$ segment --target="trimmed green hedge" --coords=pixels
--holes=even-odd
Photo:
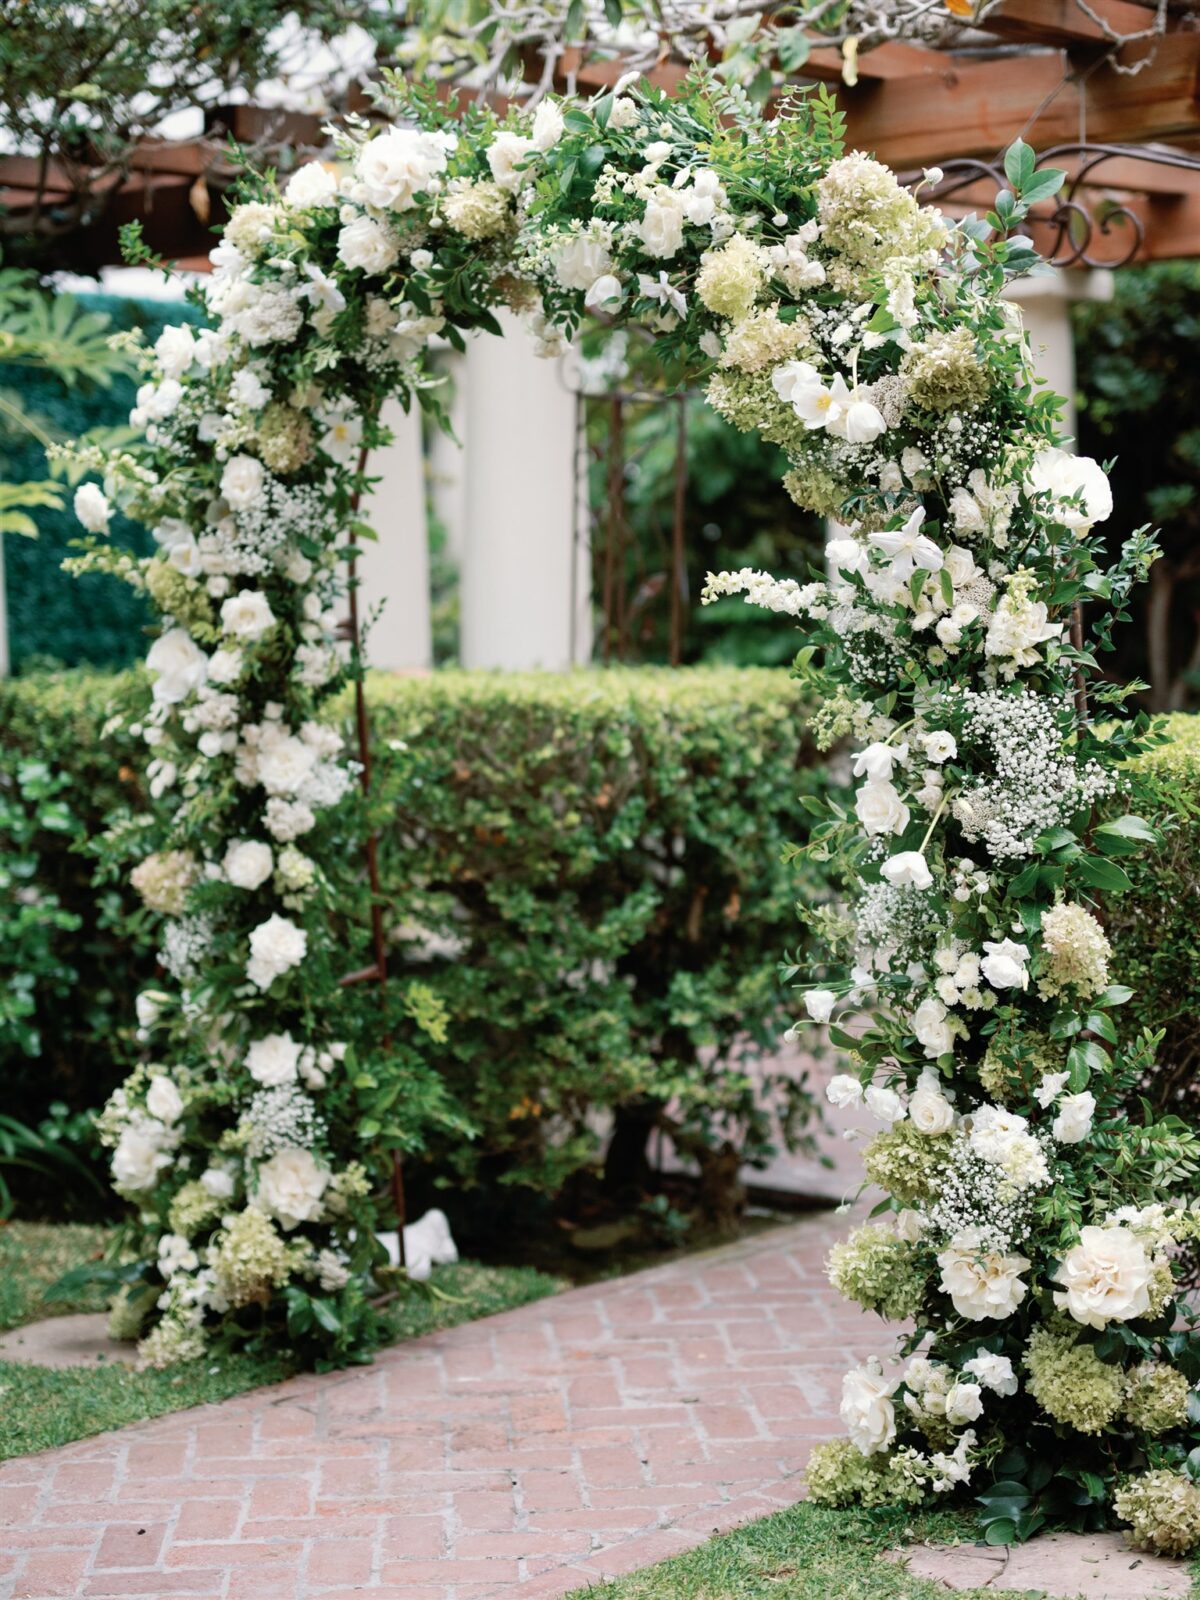
[[[1139,798],[1139,804],[1164,835],[1160,847],[1123,861],[1134,881],[1135,893],[1111,904],[1108,931],[1120,953],[1113,974],[1136,991],[1128,1011],[1139,1026],[1166,1030],[1149,1094],[1157,1106],[1176,1111],[1200,1127],[1200,763],[1200,714],[1178,714],[1165,720],[1170,741],[1139,758],[1140,777],[1147,786],[1150,804]]]
[[[434,1150],[414,1181],[445,1186],[449,1205],[474,1186],[492,1207],[503,1187],[555,1195],[638,1189],[656,1130],[697,1161],[710,1213],[725,1222],[736,1203],[739,1160],[766,1156],[779,1123],[799,1137],[810,1107],[802,1084],[784,1078],[764,1084],[752,1069],[754,1058],[778,1039],[790,1017],[775,965],[800,936],[793,903],[823,892],[823,884],[780,865],[782,847],[804,827],[798,794],[816,783],[796,689],[779,670],[641,669],[554,676],[446,673],[423,679],[371,679],[381,855],[397,984],[418,977],[446,1001],[451,1027],[435,1064],[478,1137]],[[137,800],[140,753],[98,736],[121,679],[66,672],[0,683],[0,791],[10,822],[0,821],[0,857],[43,894],[43,923],[57,911],[82,923],[41,929],[50,954],[39,963],[19,945],[0,947],[1,978],[37,966],[30,1015],[0,1036],[6,1108],[33,1121],[56,1095],[76,1108],[100,1103],[134,1054],[132,996],[153,968],[152,928],[122,886],[90,887],[88,859],[76,850],[117,798]],[[48,800],[28,794],[31,765],[58,786]]]

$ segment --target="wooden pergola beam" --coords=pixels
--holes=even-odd
[[[1002,4],[988,13],[978,26],[984,31],[1013,42],[1038,44],[1059,48],[1093,45],[1106,45],[1112,42],[1106,31],[1072,0],[1002,0]],[[1126,36],[1143,31],[1153,25],[1154,13],[1131,0],[1089,0],[1091,10],[1106,21],[1115,33]],[[1168,30],[1173,28],[1176,20],[1168,18]]]

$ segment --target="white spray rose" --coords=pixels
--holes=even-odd
[[[985,954],[980,963],[981,974],[994,989],[1027,988],[1029,976],[1026,964],[1029,958],[1029,948],[1008,938],[1002,941],[984,941],[983,947]]]
[[[360,270],[367,276],[383,275],[397,260],[399,255],[398,247],[387,229],[364,214],[342,227],[338,235],[337,257],[349,270]]]
[[[427,190],[431,181],[445,170],[448,149],[453,148],[454,139],[443,134],[393,127],[368,140],[360,151],[355,164],[355,176],[363,199],[373,206],[401,211],[413,208],[417,195]]]
[[[946,1421],[953,1426],[959,1426],[974,1421],[982,1414],[983,1406],[981,1386],[977,1383],[957,1381],[950,1388],[946,1395],[945,1414]]]
[[[159,1073],[152,1078],[146,1097],[146,1107],[151,1116],[164,1124],[169,1125],[177,1121],[183,1110],[183,1101],[178,1089],[170,1077]]]
[[[913,1013],[910,1022],[915,1036],[924,1047],[926,1056],[932,1060],[952,1051],[955,1031],[949,1021],[946,1007],[941,1001],[928,996]]]
[[[537,148],[533,140],[508,130],[503,130],[498,133],[487,151],[487,160],[494,181],[502,188],[514,193],[528,177],[522,165]]]
[[[921,1082],[911,1097],[908,1116],[919,1132],[928,1136],[936,1136],[945,1133],[954,1125],[954,1108],[937,1088],[928,1082]]]
[[[223,602],[221,609],[221,620],[224,631],[240,639],[251,641],[259,639],[274,626],[275,617],[265,596],[258,591],[246,590],[230,597]]]
[[[660,186],[654,190],[647,204],[644,216],[638,227],[638,233],[647,254],[658,259],[671,259],[682,246],[685,201],[676,191]]]
[[[1129,1321],[1146,1314],[1150,1306],[1149,1288],[1153,1269],[1142,1242],[1134,1232],[1118,1224],[1105,1226],[1084,1226],[1079,1241],[1062,1259],[1056,1280],[1064,1292],[1055,1292],[1055,1305],[1066,1310],[1077,1322],[1102,1330],[1110,1321]]]
[[[863,1455],[870,1455],[886,1450],[896,1437],[895,1411],[892,1399],[898,1380],[885,1378],[877,1362],[849,1371],[844,1377],[839,1415],[856,1449]]]
[[[555,101],[543,100],[535,112],[532,128],[532,142],[539,152],[545,152],[552,148],[562,137],[564,129],[564,119],[562,109]]]
[[[592,233],[582,232],[573,235],[559,247],[554,258],[555,277],[564,289],[590,290],[597,280],[611,274],[612,260],[605,238]]]
[[[890,782],[872,780],[861,786],[857,792],[855,806],[856,814],[866,833],[873,837],[889,833],[897,835],[904,832],[910,820],[910,810]]]
[[[964,1370],[977,1379],[980,1384],[1001,1396],[1010,1396],[1017,1393],[1019,1385],[1010,1357],[983,1351],[965,1363]]]
[[[917,851],[901,852],[884,862],[880,870],[885,880],[894,886],[910,885],[920,890],[932,887],[933,877],[923,854]]]
[[[254,929],[250,936],[250,958],[247,964],[247,978],[258,987],[265,990],[280,976],[300,964],[307,953],[307,937],[304,931],[291,921],[276,914]]]
[[[826,1098],[834,1107],[842,1108],[859,1103],[863,1098],[863,1089],[859,1080],[848,1074],[838,1074],[831,1079],[826,1088]]]
[[[75,493],[73,504],[75,515],[86,531],[97,534],[104,534],[108,531],[111,509],[109,502],[100,487],[93,483],[86,483],[79,486]]]
[[[113,1154],[112,1165],[113,1182],[121,1189],[127,1191],[140,1191],[153,1187],[162,1169],[171,1164],[171,1157],[162,1147],[161,1139],[152,1127],[128,1127],[121,1135]]]
[[[278,1221],[286,1232],[304,1222],[316,1219],[321,1214],[323,1196],[329,1181],[329,1172],[320,1165],[309,1150],[290,1148],[281,1151],[258,1168],[255,1200],[260,1208]]]
[[[881,1122],[889,1126],[904,1120],[905,1110],[904,1104],[899,1094],[894,1090],[885,1086],[871,1085],[866,1089],[865,1102],[868,1110]]]
[[[1083,534],[1094,524],[1105,520],[1112,514],[1113,502],[1109,481],[1101,466],[1091,458],[1073,455],[1059,448],[1048,448],[1035,455],[1025,486],[1031,493],[1048,495],[1053,502],[1052,515],[1065,526]],[[1078,497],[1078,504],[1065,503]]]
[[[183,628],[173,628],[155,640],[147,655],[146,666],[155,677],[152,693],[156,702],[169,705],[179,703],[207,680],[208,658]]]
[[[1052,1126],[1053,1137],[1060,1143],[1073,1144],[1082,1142],[1090,1133],[1096,1108],[1095,1097],[1089,1090],[1063,1097],[1058,1114]]]
[[[296,1081],[302,1046],[287,1033],[268,1035],[250,1045],[246,1059],[247,1069],[254,1080],[265,1087],[278,1087]]]
[[[230,459],[223,469],[220,486],[222,496],[233,512],[254,509],[262,499],[265,476],[262,464],[254,458],[246,455],[238,455]]]
[[[191,328],[185,324],[166,327],[155,342],[155,352],[164,375],[177,380],[186,373],[195,358],[196,342]]]
[[[263,842],[238,840],[230,842],[224,858],[223,867],[226,878],[235,887],[250,891],[257,889],[270,877],[274,866],[272,849]]]

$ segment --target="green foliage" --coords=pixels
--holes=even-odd
[[[1164,553],[1150,573],[1149,590],[1133,599],[1134,627],[1123,630],[1114,669],[1124,678],[1140,677],[1150,681],[1152,707],[1163,711],[1193,708],[1200,697],[1200,657],[1197,653],[1196,609],[1200,596],[1200,382],[1190,353],[1200,335],[1200,268],[1193,261],[1126,268],[1116,275],[1114,298],[1101,302],[1078,302],[1072,306],[1080,396],[1079,447],[1099,458],[1115,457],[1113,530],[1153,519]]]
[[[8,1330],[47,1317],[105,1310],[108,1296],[91,1287],[74,1297],[47,1297],[47,1292],[68,1271],[84,1260],[100,1258],[110,1243],[111,1233],[106,1227],[77,1224],[50,1224],[10,1221],[0,1228],[0,1330]]]

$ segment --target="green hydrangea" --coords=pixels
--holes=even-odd
[[[159,1370],[183,1362],[197,1359],[204,1353],[206,1341],[203,1329],[174,1315],[167,1314],[138,1345],[139,1366]]]
[[[791,456],[802,457],[813,448],[811,435],[793,408],[780,400],[773,387],[769,371],[746,372],[735,370],[723,370],[714,373],[707,384],[707,400],[714,410],[741,432],[758,431],[764,440],[780,445]]]
[[[1028,1390],[1050,1416],[1086,1435],[1103,1432],[1121,1409],[1125,1390],[1123,1369],[1101,1362],[1090,1344],[1080,1341],[1077,1333],[1065,1324],[1053,1323],[1032,1332],[1023,1361],[1029,1375]]]
[[[895,268],[899,257],[915,262],[941,248],[946,237],[939,218],[918,203],[888,168],[860,152],[853,152],[833,163],[817,186],[822,245],[832,258],[827,264],[831,282],[845,293],[860,291],[860,276],[882,273],[886,265]]]
[[[286,474],[295,472],[311,458],[314,442],[312,425],[304,413],[284,403],[275,402],[267,406],[258,425],[256,442],[259,455],[265,464],[274,472]]]
[[[1187,1420],[1187,1408],[1190,1385],[1181,1372],[1163,1363],[1146,1362],[1131,1370],[1126,1378],[1125,1415],[1134,1426],[1150,1434],[1161,1434],[1183,1426]]]
[[[203,587],[191,581],[166,561],[154,557],[147,564],[143,573],[146,588],[159,609],[175,618],[183,626],[194,632],[213,627],[213,609],[208,596]]]
[[[838,1438],[816,1445],[806,1465],[809,1496],[815,1503],[838,1507],[857,1505],[872,1507],[902,1504],[917,1505],[925,1498],[923,1488],[908,1476],[894,1469],[894,1459],[881,1454],[869,1457],[863,1456],[848,1439]]]
[[[803,509],[810,510],[819,515],[838,518],[846,497],[846,487],[815,459],[798,462],[783,477],[783,487],[793,502]]]
[[[1054,1044],[1045,1034],[1031,1032],[1023,1035],[1016,1043],[1008,1042],[1003,1049],[995,1042],[989,1047],[979,1067],[980,1085],[991,1099],[1005,1104],[1028,1099],[1031,1089],[1048,1073],[1061,1070],[1065,1057],[1064,1049]]]
[[[108,1337],[120,1342],[130,1342],[138,1339],[146,1322],[154,1307],[160,1291],[159,1286],[136,1283],[123,1286],[110,1304],[108,1322]]]
[[[222,1202],[216,1198],[198,1181],[189,1181],[183,1185],[172,1200],[168,1215],[169,1230],[190,1239],[207,1224],[215,1220],[221,1214]]]
[[[1183,1556],[1200,1545],[1200,1487],[1184,1476],[1167,1470],[1155,1470],[1131,1478],[1115,1495],[1114,1506],[1117,1517],[1131,1526],[1133,1543],[1160,1554]]]
[[[873,1183],[889,1192],[906,1208],[934,1200],[941,1189],[949,1161],[951,1135],[928,1136],[921,1133],[908,1121],[894,1128],[877,1134],[864,1149],[863,1158],[868,1177]]]
[[[308,1248],[304,1243],[288,1246],[280,1236],[271,1220],[252,1205],[239,1213],[216,1239],[212,1260],[217,1285],[233,1307],[269,1300],[271,1290],[286,1283],[293,1270],[307,1258]]]
[[[911,401],[927,410],[939,412],[969,410],[982,403],[990,392],[991,379],[979,360],[972,331],[961,325],[950,331],[934,332],[915,346],[905,359],[903,370],[909,380]]]
[[[927,1277],[918,1266],[918,1250],[884,1226],[868,1223],[832,1248],[827,1266],[830,1283],[839,1293],[888,1320],[904,1320],[915,1316],[922,1305]]]

